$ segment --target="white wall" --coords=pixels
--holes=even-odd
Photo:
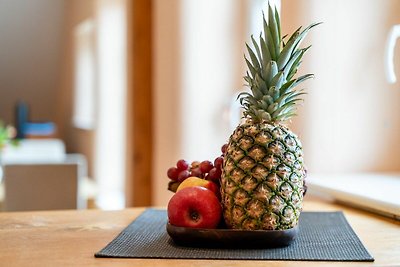
[[[224,120],[223,115],[234,95],[235,87],[240,89],[241,83],[237,84],[236,70],[241,68],[241,50],[236,50],[236,45],[241,39],[241,32],[234,27],[238,12],[239,4],[233,4],[231,0],[222,0],[218,1],[210,0],[185,0],[182,5],[181,19],[182,41],[182,66],[181,70],[182,76],[181,84],[182,92],[182,100],[179,104],[181,108],[182,153],[186,159],[190,161],[207,159],[212,160],[221,154],[220,147],[227,141],[231,131],[228,120]]]
[[[285,33],[290,33],[300,25],[307,25],[312,22],[324,21],[324,23],[313,30],[308,37],[307,43],[311,42],[313,46],[305,58],[302,73],[315,72],[315,79],[306,83],[308,94],[305,98],[304,107],[300,107],[300,116],[294,120],[294,128],[301,136],[305,150],[306,164],[311,172],[355,172],[378,171],[400,171],[400,83],[392,85],[385,80],[384,69],[384,51],[386,39],[390,26],[400,22],[400,2],[391,0],[377,1],[350,0],[346,1],[328,0],[324,1],[312,0],[291,1],[282,0],[282,17]],[[397,45],[395,56],[397,74],[400,69],[400,45]]]
[[[154,105],[155,109],[154,126],[155,137],[154,156],[154,173],[153,182],[154,188],[153,205],[165,205],[172,194],[167,191],[168,179],[166,175],[167,169],[175,164],[178,159],[183,158],[190,161],[207,159],[211,160],[220,155],[220,148],[228,139],[232,130],[229,120],[228,108],[232,100],[242,88],[244,41],[243,33],[247,31],[247,25],[246,21],[248,1],[178,0],[155,0],[154,41],[154,91]]]

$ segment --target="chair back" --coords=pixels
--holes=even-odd
[[[78,194],[78,185],[81,173],[80,164],[76,162],[64,162],[62,163],[54,163],[46,164],[42,163],[26,164],[6,164],[3,166],[4,176],[4,186],[5,190],[4,211],[19,211],[42,210],[77,209],[79,205]]]

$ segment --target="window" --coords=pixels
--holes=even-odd
[[[95,28],[93,20],[88,19],[79,24],[76,28],[74,33],[75,45],[75,74],[74,107],[73,122],[75,127],[87,130],[93,129],[95,124],[95,105],[96,95],[95,97],[96,79],[95,52]]]

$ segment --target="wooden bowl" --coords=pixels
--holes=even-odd
[[[181,246],[196,247],[234,248],[265,248],[282,247],[290,245],[294,240],[299,230],[297,226],[293,228],[285,230],[250,230],[228,229],[205,229],[181,227],[175,226],[167,223],[166,228],[169,235],[176,244]]]

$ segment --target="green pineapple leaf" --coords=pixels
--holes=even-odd
[[[260,48],[253,36],[252,34],[251,36],[251,40],[254,47],[256,51],[257,55],[258,61],[260,64],[261,67],[263,64],[263,59]]]
[[[246,47],[248,55],[245,59],[248,69],[244,78],[251,92],[239,94],[238,98],[244,109],[243,113],[245,117],[249,117],[254,121],[258,122],[265,121],[283,121],[295,115],[297,105],[305,93],[301,90],[295,89],[299,84],[313,77],[313,74],[307,74],[297,77],[295,77],[302,62],[302,58],[311,46],[303,48],[299,48],[301,43],[307,35],[309,31],[321,23],[313,23],[305,28],[300,27],[294,31],[291,35],[281,35],[281,24],[279,15],[277,9],[268,5],[268,21],[263,12],[263,31],[260,35],[258,41],[251,35],[251,43],[246,43]]]
[[[268,27],[270,30],[273,40],[272,40],[274,45],[276,58],[278,58],[280,51],[281,38],[280,33],[278,29],[278,25],[273,11],[270,5],[268,7]]]
[[[260,63],[257,57],[249,46],[250,45],[246,44],[247,49],[250,56],[251,61],[252,65],[256,71],[259,71],[261,67]]]

